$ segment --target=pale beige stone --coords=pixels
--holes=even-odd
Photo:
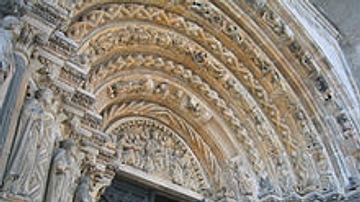
[[[223,1],[195,0],[131,1],[121,0],[111,3],[100,0],[58,1],[44,0],[40,1],[25,1],[19,9],[25,11],[20,18],[22,31],[14,46],[5,45],[2,52],[21,52],[29,61],[24,80],[29,80],[29,90],[51,89],[54,95],[53,107],[48,107],[50,102],[46,100],[33,109],[48,112],[53,119],[36,133],[33,128],[22,129],[25,116],[21,114],[18,123],[11,125],[17,135],[8,163],[3,167],[7,174],[22,168],[30,171],[19,175],[20,179],[26,179],[26,173],[49,173],[49,179],[43,179],[41,184],[48,183],[44,200],[63,202],[78,201],[100,201],[112,195],[119,200],[129,200],[129,196],[117,194],[123,191],[121,176],[151,191],[139,194],[148,198],[152,190],[185,201],[287,201],[341,200],[356,201],[360,191],[359,128],[359,97],[351,75],[346,75],[347,67],[332,27],[308,1],[291,1],[241,0]],[[19,148],[25,155],[17,150],[22,140],[32,140],[32,134],[46,134],[47,127],[60,136],[54,139],[34,137],[39,144],[28,145],[34,153],[26,153],[26,147]],[[0,200],[19,201],[23,195],[3,186]],[[42,162],[44,154],[54,149],[50,171],[33,166]],[[29,180],[23,180],[27,192],[35,195],[32,201],[42,201]],[[61,144],[69,141],[76,152]],[[26,161],[17,161],[17,154],[21,158],[26,157]],[[50,146],[44,149],[44,141]],[[30,137],[26,139],[18,139],[22,136]]]

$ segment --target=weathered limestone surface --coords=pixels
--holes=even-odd
[[[339,4],[334,0],[327,1],[323,0],[313,0],[309,2],[311,2],[317,6],[326,16],[334,24],[341,34],[339,40],[341,46],[344,52],[348,62],[352,70],[347,73],[352,74],[358,87],[360,87],[360,69],[360,56],[359,58],[360,50],[360,30],[358,24],[358,20],[360,16],[358,11],[360,8],[360,2],[353,0],[348,0],[343,4]]]
[[[333,58],[343,58],[332,29],[308,1],[282,1],[248,0],[216,1],[209,0],[117,1],[85,0],[75,1],[27,0],[10,2],[11,12],[2,12],[1,18],[0,41],[0,94],[1,170],[0,201],[63,202],[87,202],[121,200],[153,200],[151,189],[180,201],[210,201],[214,202],[239,201],[358,201],[360,197],[360,178],[359,101],[350,75],[346,75],[346,63]],[[121,176],[143,188],[130,189]]]
[[[45,201],[53,201],[57,202],[64,201],[73,201],[75,190],[76,192],[76,180],[80,175],[80,169],[77,163],[77,159],[76,154],[77,156],[76,146],[74,141],[70,139],[71,140],[66,140],[62,142],[61,147],[54,152],[54,156],[52,160],[51,168],[49,174],[49,181],[46,192],[46,196]]]

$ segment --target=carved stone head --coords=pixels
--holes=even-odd
[[[18,36],[20,33],[21,28],[19,19],[14,16],[9,15],[11,16],[6,16],[3,21],[2,26],[5,30],[11,30],[14,34]]]
[[[53,97],[53,91],[49,89],[44,89],[39,91],[38,90],[38,94],[37,96],[39,100],[43,102],[47,105],[51,105]]]
[[[157,129],[153,128],[150,130],[150,134],[151,136],[149,137],[155,140],[158,140],[159,136],[159,131]]]
[[[0,61],[0,84],[1,84],[6,80],[8,76],[8,72],[10,68],[10,66],[6,60],[2,61]]]
[[[76,145],[75,141],[71,139],[66,139],[68,140],[63,140],[65,141],[61,142],[61,147],[65,149],[68,153],[69,151],[69,154],[75,157],[76,157]]]

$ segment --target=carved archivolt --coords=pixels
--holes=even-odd
[[[176,34],[170,34],[163,30],[148,26],[134,28],[130,25],[124,28],[118,28],[116,31],[98,35],[96,38],[89,42],[90,48],[86,50],[86,51],[91,59],[96,60],[94,56],[99,54],[102,55],[108,52],[114,51],[109,47],[114,47],[113,45],[117,43],[118,47],[137,44],[144,45],[156,44],[162,47],[172,48],[173,41],[175,36],[182,37]],[[215,59],[211,60],[209,54],[205,53],[202,48],[196,45],[192,46],[192,47],[188,45],[190,41],[185,38],[182,38],[175,48],[177,51],[181,50],[185,55],[190,53],[190,56],[197,65],[204,65],[206,70],[217,80],[224,82],[227,86],[231,81],[225,79],[229,77],[227,74],[231,76],[231,73],[224,68],[225,67],[220,68],[221,63],[217,63]],[[296,154],[296,145],[302,145],[298,143],[292,143],[292,141],[297,140],[297,142],[299,137],[293,138],[289,136],[291,134],[287,126],[275,116],[271,119],[274,125],[277,126],[277,131],[280,131],[280,137],[282,137],[285,148],[291,156]],[[257,113],[254,118],[258,120],[258,126],[255,127],[257,131],[263,134],[261,137],[271,144],[266,145],[268,155],[277,155],[283,153],[280,151],[276,151],[280,148],[278,143],[272,143],[272,138],[268,135],[268,131],[271,126],[263,126],[267,124],[264,118],[258,116],[262,113]],[[273,109],[273,107],[266,102],[260,105],[264,105],[265,109],[274,116],[276,114],[280,114],[268,109]],[[156,40],[156,37],[160,37],[164,37],[163,42]],[[135,30],[145,33],[137,36],[135,33]],[[288,177],[289,175],[282,173],[276,173],[276,175],[284,175]],[[265,94],[257,92],[258,96],[262,97]],[[235,128],[238,127],[236,122],[232,122],[235,124]],[[260,128],[269,128],[264,131]],[[212,75],[211,72],[215,72],[217,74]],[[259,86],[254,89],[262,89]],[[286,166],[291,166],[289,162]],[[189,42],[184,44],[180,42]],[[218,74],[223,71],[225,73]],[[255,93],[257,91],[249,91]],[[236,82],[236,79],[232,80]],[[273,164],[277,166],[277,163]]]
[[[210,88],[208,84],[204,83],[195,73],[179,64],[174,63],[163,58],[151,56],[136,55],[136,56],[129,55],[109,61],[106,66],[102,65],[94,72],[92,80],[95,86],[101,85],[96,81],[104,81],[111,80],[111,76],[122,75],[116,72],[122,71],[127,72],[138,67],[142,67],[137,70],[148,67],[154,70],[160,70],[165,71],[165,73],[181,80],[199,91],[201,95],[205,95],[205,97],[209,102],[213,104],[214,109],[218,108],[219,112],[220,113],[224,114],[225,119],[236,128],[236,123],[232,117],[235,113],[231,111],[231,108],[220,104],[225,102],[218,95],[215,91]],[[113,99],[119,99],[119,96],[123,98],[129,98],[130,95],[145,93],[151,93],[156,100],[162,100],[169,103],[171,96],[178,93],[173,92],[171,85],[167,82],[157,81],[143,78],[138,80],[131,80],[129,76],[126,81],[122,81],[116,84],[108,86],[108,96]],[[238,135],[240,140],[247,150],[249,159],[252,163],[253,169],[258,173],[265,168],[252,140],[247,133],[245,129],[239,130]],[[189,97],[185,100],[186,105],[185,109],[192,109],[187,112],[194,113],[197,117],[201,112],[201,104],[198,104],[196,100]],[[180,96],[171,102],[175,102],[180,101]],[[148,111],[144,112],[137,110],[139,113],[148,114]],[[183,106],[181,102],[177,106]]]
[[[39,88],[48,87],[61,96],[61,110],[50,114],[62,121],[60,138],[73,138],[83,158],[69,178],[76,200],[91,200],[90,191],[93,196],[98,196],[100,187],[109,185],[118,165],[127,166],[194,191],[217,201],[232,200],[242,201],[253,200],[273,201],[282,200],[295,201],[300,197],[307,200],[344,200],[339,193],[328,194],[339,189],[337,183],[348,184],[340,187],[348,192],[358,189],[357,178],[359,171],[359,141],[354,120],[346,110],[348,100],[343,98],[342,92],[335,92],[333,86],[340,86],[317,51],[280,2],[259,0],[233,1],[199,0],[129,1],[80,0],[72,4],[68,1],[49,2],[44,0],[42,5],[36,1],[25,2],[24,27],[18,43],[31,54],[31,79]],[[33,198],[40,197],[35,188],[39,185],[43,190],[45,181],[36,178],[32,184],[27,184],[26,172],[22,170],[21,179],[10,175],[8,190],[35,190]],[[58,142],[50,135],[43,148],[31,147],[35,152],[36,160],[42,161],[41,154],[51,155],[50,151]],[[38,176],[47,176],[49,158],[35,170]],[[60,147],[63,159],[72,159],[70,150]],[[31,132],[42,134],[41,129],[31,128]],[[57,152],[52,163],[56,169]],[[28,157],[32,168],[35,161]],[[59,198],[60,194],[47,192]],[[58,122],[54,130],[59,131]],[[74,194],[67,194],[68,199]],[[78,171],[82,173],[81,181]]]
[[[131,44],[148,44],[146,45],[156,44],[163,48],[172,49],[176,52],[181,53],[185,55],[190,54],[190,56],[198,65],[202,67],[206,70],[210,71],[210,75],[212,75],[225,85],[227,76],[219,76],[225,73],[230,74],[230,72],[226,70],[222,64],[217,62],[217,60],[210,57],[210,53],[206,53],[202,48],[195,44],[192,44],[188,39],[169,33],[165,30],[145,26],[143,31],[149,31],[150,33],[154,33],[157,35],[150,35],[149,33],[147,40],[141,40],[135,37],[129,38],[125,36],[133,36],[135,27],[131,25],[123,28],[117,28],[116,31],[107,32],[99,35],[91,41],[89,42],[89,46],[86,50],[86,53],[88,53],[90,58],[95,58],[106,53],[115,51],[116,47],[127,46],[127,44],[131,46]],[[157,44],[161,42],[156,40],[156,36],[160,36],[165,37],[164,41],[167,42],[164,44]],[[171,41],[176,40],[176,37],[180,37],[178,46],[172,46],[173,42]],[[239,125],[235,119],[234,124],[235,128],[239,128]],[[274,149],[277,150],[278,146],[273,146]],[[225,77],[224,80],[218,78],[222,78]],[[271,129],[271,125],[267,128]],[[136,29],[140,28],[138,25]],[[213,71],[215,75],[211,74]],[[277,153],[282,153],[278,151]]]
[[[106,35],[95,41],[99,45],[92,45],[93,47],[97,47],[100,52],[99,53],[106,50],[106,47],[102,46],[101,48],[101,44],[107,44],[112,45],[118,43],[116,38],[111,38],[114,37],[110,34],[112,33],[107,33]],[[144,28],[143,31],[139,32],[138,34],[144,33],[145,37],[146,40],[140,41],[139,42],[140,38],[128,39],[131,41],[129,42],[125,42],[124,45],[125,46],[128,44],[132,44],[135,39],[136,44],[137,43],[142,44],[152,43],[150,42],[156,43],[156,39],[152,40],[150,35],[146,33],[150,32],[154,33],[155,31],[148,30]],[[205,61],[204,54],[203,56],[200,50],[199,54],[195,54],[192,56],[194,60],[201,64],[203,59],[205,63]],[[130,27],[129,29],[124,29],[116,30],[118,31],[113,33],[120,34],[123,32],[121,31],[125,32],[125,37],[126,35],[131,36],[130,32],[135,29]],[[274,154],[279,154],[283,152],[276,151],[278,147],[279,146],[276,146],[268,145],[269,151]],[[290,140],[291,141],[293,140],[292,139],[288,137],[289,133],[290,132],[282,131],[283,136],[285,140],[285,142]],[[293,149],[299,144],[297,143],[293,143],[286,147],[289,151],[294,151]],[[282,126],[281,123],[277,122],[276,121],[276,125],[280,126],[280,128],[284,128],[288,130],[287,127]],[[113,41],[106,42],[102,42],[101,38],[105,39],[106,40],[111,40],[113,39]],[[259,126],[260,128],[263,123],[265,122],[261,121],[259,122]],[[158,34],[160,35],[169,37],[169,35],[167,34]],[[134,64],[138,65],[137,60],[133,60]],[[169,44],[170,43],[168,38],[167,40],[166,38],[167,44]],[[271,141],[271,138],[264,138],[266,139]],[[293,152],[291,152],[292,155],[296,154]],[[140,57],[138,61],[142,61]],[[142,37],[139,34],[138,37]],[[259,128],[260,132],[262,131]],[[216,80],[216,76],[214,76],[215,78]],[[263,135],[267,135],[266,133]],[[269,107],[266,108],[269,109]],[[138,28],[141,29],[143,28]],[[127,65],[129,64],[128,62]],[[266,127],[269,128],[271,127]]]
[[[134,18],[150,20],[160,24],[175,27],[186,34],[191,36],[196,40],[202,40],[203,44],[207,44],[214,53],[219,53],[219,55],[228,67],[235,65],[236,72],[239,73],[239,68],[243,68],[239,78],[246,78],[241,80],[242,81],[249,84],[246,87],[254,88],[248,91],[259,101],[260,105],[264,105],[265,112],[269,115],[271,122],[282,139],[286,149],[289,155],[294,155],[299,143],[298,137],[291,137],[292,131],[297,129],[295,128],[290,129],[286,122],[290,121],[280,118],[280,110],[270,101],[265,90],[263,90],[259,82],[253,78],[247,68],[241,65],[237,65],[237,58],[228,50],[224,47],[221,42],[213,37],[196,24],[192,22],[187,21],[182,17],[175,14],[169,14],[155,7],[148,7],[141,5],[126,4],[124,5],[109,5],[107,8],[103,7],[88,14],[82,18],[83,22],[75,24],[70,29],[78,30],[77,34],[81,34],[80,38],[93,29],[104,24],[114,21],[116,19],[125,19]],[[271,68],[271,64],[260,58],[260,50],[250,50],[255,52],[255,56],[248,55],[247,57],[253,58],[254,64],[258,66],[263,73],[271,73],[272,76],[268,76],[271,80],[270,84],[276,86],[279,81],[283,92],[278,96],[284,96],[287,88],[281,78],[278,72]],[[234,82],[226,73],[227,71],[219,67],[216,63],[215,66],[210,64],[210,68],[207,69],[209,73],[215,73],[214,77],[221,81],[231,89],[237,90],[239,89]],[[145,28],[139,28],[135,31],[144,33],[143,39],[139,39],[139,43],[148,44],[147,40],[151,40],[151,36],[152,31]],[[195,49],[192,57],[199,62],[203,61],[208,61],[208,55]],[[158,36],[164,36],[162,45],[169,44],[169,39],[165,39],[167,35],[163,33]],[[134,39],[129,38],[130,42],[125,42],[125,44],[130,43],[134,43]],[[241,29],[234,27],[235,32]],[[289,105],[294,103],[285,103]],[[175,46],[177,42],[173,42]],[[195,10],[199,8],[194,7]],[[182,41],[181,39],[175,41]],[[129,36],[129,34],[124,34]]]
[[[205,2],[191,4],[188,8],[201,16],[207,21],[219,28],[229,38],[238,45],[239,49],[242,53],[228,49],[220,36],[214,37],[212,33],[202,27],[180,15],[163,10],[157,7],[146,6],[137,4],[112,4],[93,10],[79,18],[80,22],[73,24],[68,33],[79,40],[92,32],[96,33],[90,40],[85,42],[83,49],[89,56],[93,62],[97,63],[102,56],[111,52],[120,51],[110,47],[132,46],[136,44],[147,46],[155,45],[168,48],[188,56],[209,75],[230,91],[235,90],[235,94],[241,94],[238,80],[242,83],[262,109],[257,111],[252,109],[255,125],[255,130],[260,134],[260,138],[265,141],[265,146],[267,155],[276,157],[273,164],[276,171],[275,175],[285,177],[284,181],[293,183],[291,178],[292,174],[288,167],[293,167],[291,161],[283,160],[288,157],[281,157],[282,152],[280,144],[273,140],[274,133],[278,134],[286,152],[291,158],[296,158],[301,152],[302,145],[309,145],[314,141],[321,145],[317,138],[310,138],[308,133],[303,133],[301,128],[297,126],[299,120],[293,115],[286,115],[286,119],[279,114],[298,103],[284,79],[262,52],[238,25],[226,16],[215,6]],[[170,32],[155,26],[141,26],[140,22],[135,27],[130,25],[105,34],[98,33],[96,29],[117,20],[126,20],[129,19],[148,20],[154,23],[174,28],[202,45],[189,45],[192,41],[176,33]],[[274,32],[287,35],[288,39],[292,39],[292,32],[286,27],[282,21],[277,20],[275,14],[264,14],[264,18],[272,19],[276,18],[273,23]],[[227,115],[235,115],[235,119],[230,119],[236,130],[240,125],[235,113],[230,110],[220,110]],[[316,149],[308,151],[315,154],[324,152],[322,147],[313,147]],[[244,53],[249,60],[244,61],[245,65],[237,59]],[[294,168],[295,178],[299,179],[301,175]],[[142,60],[135,58],[133,65]],[[217,95],[216,93],[204,93],[210,96]],[[245,138],[240,136],[240,141],[247,142]],[[310,133],[316,133],[314,128],[310,128]],[[286,101],[280,100],[283,96],[288,97]],[[109,90],[116,92],[112,86]],[[260,75],[265,78],[259,81]],[[147,60],[147,64],[151,64],[151,60]],[[304,136],[295,135],[299,132]],[[180,73],[186,77],[186,72]],[[288,108],[280,106],[286,104]],[[267,117],[262,116],[264,111]],[[127,57],[128,61],[133,58]],[[130,64],[123,61],[123,64]],[[86,51],[84,47],[89,47]],[[276,129],[271,132],[271,128]]]
[[[118,82],[112,84],[108,84],[109,88],[104,88],[103,93],[98,92],[99,96],[103,98],[107,96],[109,100],[103,102],[118,102],[121,100],[131,100],[138,99],[142,100],[147,99],[153,102],[158,102],[169,107],[173,110],[180,108],[178,112],[188,119],[194,119],[195,127],[199,128],[203,128],[195,123],[200,121],[205,124],[209,119],[209,115],[213,116],[214,113],[201,103],[197,98],[190,94],[185,90],[181,90],[169,81],[165,82],[161,79],[152,76],[152,79],[145,79],[146,77],[135,79],[136,76],[131,77],[125,73],[127,77],[122,79]],[[248,153],[248,157],[253,164],[254,169],[258,172],[265,172],[266,168],[262,162],[261,158],[256,150],[256,146],[252,143],[250,138],[247,137],[244,139],[245,143],[245,147],[249,149]],[[148,110],[149,105],[142,106],[142,104],[135,104],[139,108],[132,107],[137,113],[146,115],[154,113]],[[104,112],[104,123],[108,124],[109,117],[114,116]],[[119,106],[119,110],[115,110],[117,108],[110,108],[110,112],[114,113],[113,109],[120,113],[123,108]],[[165,91],[160,91],[156,86],[166,86]],[[182,123],[174,123],[170,122],[169,125],[185,125]],[[160,108],[149,108],[155,111],[159,111],[162,107]],[[157,114],[161,115],[167,111]],[[132,106],[137,102],[128,105]],[[227,139],[224,135],[222,138]],[[159,92],[163,92],[163,94],[159,94]],[[231,148],[231,144],[227,146]],[[114,95],[118,95],[115,98]]]
[[[181,137],[195,154],[198,158],[203,168],[207,171],[209,180],[215,184],[220,184],[220,176],[222,171],[221,164],[218,159],[222,159],[225,158],[218,154],[215,147],[209,148],[210,141],[205,141],[201,135],[188,123],[181,117],[175,113],[171,110],[163,106],[153,103],[142,101],[130,101],[132,102],[121,103],[112,105],[107,108],[103,110],[102,115],[104,118],[104,125],[107,126],[106,128],[121,117],[127,117],[138,116],[142,114],[146,115],[146,117],[151,118],[165,124],[169,126],[174,130],[181,134]]]

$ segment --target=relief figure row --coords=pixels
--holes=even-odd
[[[198,169],[191,154],[177,141],[171,136],[156,128],[145,128],[141,131],[127,131],[120,134],[117,139],[117,150],[119,163],[140,169],[146,172],[169,180],[175,184],[186,187],[195,191],[198,191],[206,187],[204,180],[199,172],[195,171]]]

